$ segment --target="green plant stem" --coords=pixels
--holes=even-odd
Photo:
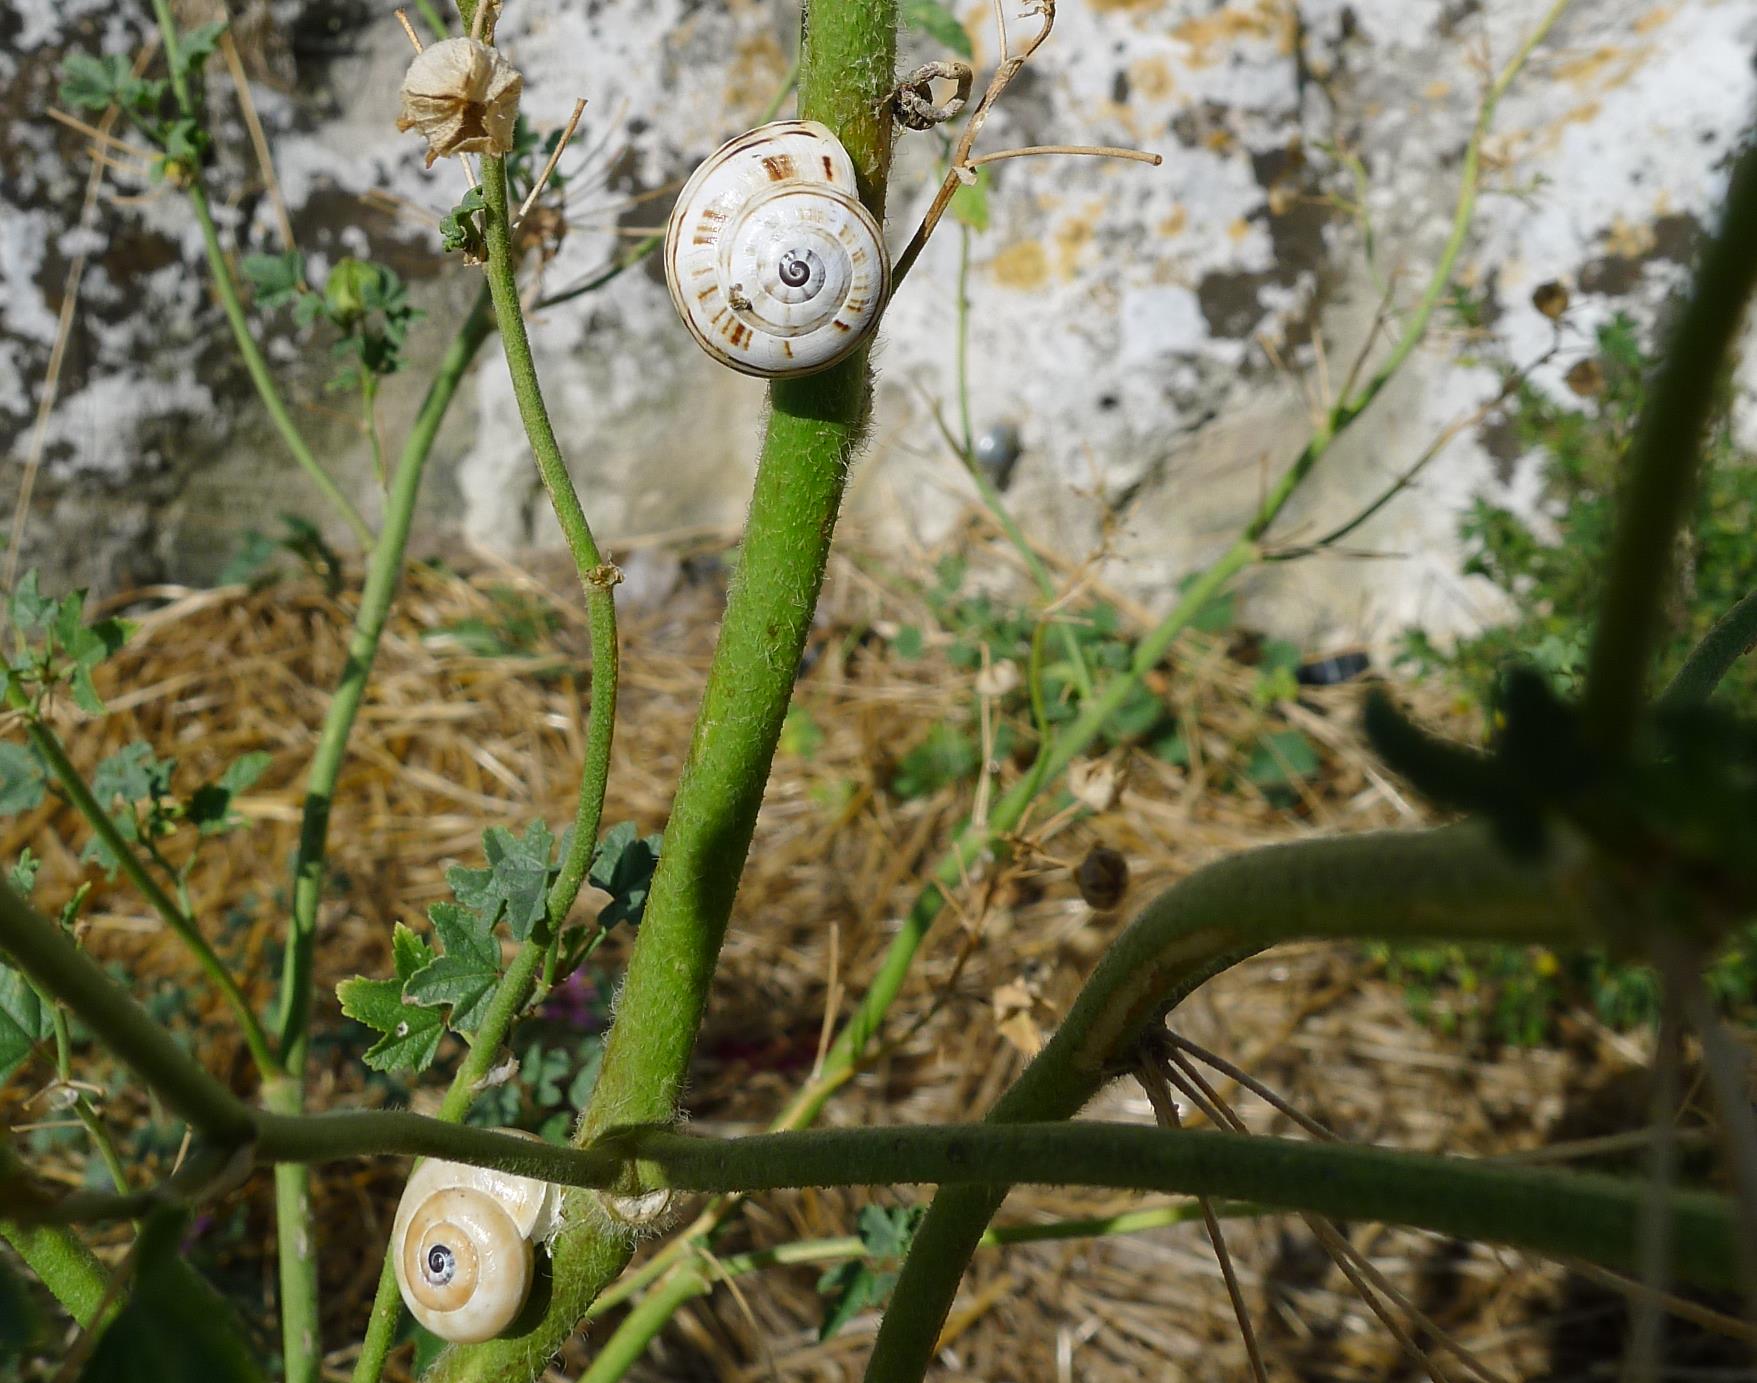
[[[503,160],[486,160],[483,172],[489,219],[488,283],[521,411],[538,467],[572,554],[585,595],[593,654],[591,697],[586,746],[571,841],[546,900],[545,924],[517,952],[442,1102],[438,1117],[451,1124],[463,1120],[514,1022],[528,1004],[587,874],[598,838],[610,763],[619,681],[619,656],[612,588],[619,574],[604,565],[559,449],[541,395],[519,301],[514,260],[507,228],[507,195]],[[355,1383],[376,1383],[394,1339],[401,1304],[387,1253],[354,1375]]]
[[[1737,661],[1757,647],[1757,591],[1753,591],[1740,600],[1717,622],[1691,651],[1659,699],[1658,706],[1662,710],[1706,702]]]
[[[1594,934],[1586,847],[1559,837],[1549,856],[1526,864],[1511,860],[1486,828],[1474,824],[1426,833],[1360,835],[1252,851],[1204,869],[1154,900],[1108,950],[1053,1038],[987,1117],[993,1124],[1070,1118],[1094,1095],[1150,1022],[1215,973],[1268,945],[1298,937],[1352,936],[1404,941],[1441,935],[1450,942],[1498,941],[1563,947],[1592,941]],[[917,1233],[869,1366],[869,1379],[920,1378],[971,1253],[1006,1189],[996,1186],[939,1193]],[[1215,1193],[1282,1203],[1236,1188],[1206,1188]]]
[[[975,1196],[985,1207],[968,1240],[973,1248],[1004,1182],[1046,1181],[1225,1196],[1348,1218],[1381,1218],[1624,1266],[1633,1261],[1642,1185],[1353,1147],[1042,1121],[1077,1111],[1147,1021],[1225,959],[1294,937],[1349,935],[1414,940],[1441,932],[1453,939],[1566,945],[1592,939],[1593,890],[1585,848],[1565,842],[1545,861],[1519,865],[1506,859],[1485,830],[1467,826],[1426,833],[1368,835],[1266,848],[1210,866],[1158,899],[1111,950],[1050,1044],[982,1126],[769,1135],[719,1142],[635,1129],[586,1149],[559,1147],[405,1113],[367,1111],[298,1117],[252,1111],[215,1084],[55,926],[0,883],[0,936],[29,977],[70,1006],[174,1108],[193,1120],[212,1146],[198,1155],[218,1170],[230,1169],[229,1148],[263,1162],[414,1153],[468,1161],[575,1185],[619,1185],[632,1164],[638,1184],[729,1193],[780,1186],[930,1182],[981,1189],[941,1193],[904,1271],[927,1260],[944,1277],[946,1197]],[[1736,1274],[1735,1215],[1727,1199],[1679,1193],[1675,1198],[1682,1277],[1721,1286]],[[926,1299],[918,1282],[897,1296],[919,1322]],[[117,1213],[134,1213],[141,1198],[116,1197]]]
[[[1001,1191],[977,1180],[995,1177],[1018,1185],[1048,1177],[1056,1183],[1228,1197],[1271,1208],[1306,1210],[1329,1217],[1395,1223],[1628,1269],[1636,1264],[1646,1180],[1510,1166],[1460,1157],[1413,1154],[1378,1148],[1206,1131],[1166,1130],[1135,1125],[1057,1121],[1025,1124],[820,1130],[713,1140],[652,1131],[636,1139],[646,1178],[696,1190],[932,1182],[945,1187],[936,1201],[958,1193],[999,1200]],[[1681,1216],[1671,1269],[1681,1280],[1705,1287],[1727,1288],[1739,1282],[1738,1228],[1731,1198],[1710,1193],[1672,1192],[1671,1213]],[[882,1331],[867,1378],[921,1377],[925,1359],[904,1374]],[[885,1323],[915,1314],[910,1292],[919,1290],[906,1265]],[[925,1248],[919,1231],[908,1262],[918,1262]],[[941,1321],[935,1317],[927,1342],[930,1352]]]
[[[619,676],[619,661],[613,590],[622,573],[603,559],[571,479],[543,399],[519,299],[516,256],[512,243],[504,159],[483,159],[482,183],[486,205],[487,277],[514,392],[537,467],[571,555],[585,597],[592,651],[592,705],[573,840],[553,890],[549,919],[558,930],[587,873],[595,846],[610,764]]]
[[[1014,520],[999,491],[975,458],[968,369],[969,308],[968,279],[972,233],[968,225],[960,225],[960,254],[957,293],[956,374],[960,419],[961,439],[957,448],[962,462],[983,503],[1025,565],[1045,602],[1055,602],[1057,595],[1056,586],[1040,556]],[[1083,702],[1093,695],[1092,679],[1076,634],[1069,625],[1056,620],[1055,627],[1069,661],[1074,684]]]
[[[692,1263],[688,1268],[678,1271],[638,1302],[604,1346],[596,1354],[586,1372],[580,1375],[579,1383],[614,1383],[639,1361],[651,1342],[678,1309],[689,1300],[708,1294],[712,1284],[705,1266]]]
[[[849,462],[863,436],[871,384],[865,350],[811,378],[776,381],[741,554],[690,748],[667,825],[658,867],[621,992],[593,1099],[575,1134],[582,1143],[611,1128],[673,1119],[823,574]],[[882,221],[891,129],[882,101],[894,67],[896,14],[893,0],[812,0],[800,50],[799,115],[827,124],[849,152],[863,201]],[[500,1380],[532,1378],[631,1254],[629,1233],[607,1219],[592,1198],[575,1195],[567,1201],[571,1228],[556,1241],[552,1296],[541,1320],[523,1335],[445,1353],[429,1376],[434,1380]]]
[[[74,1111],[99,1157],[117,1192],[127,1191],[126,1175],[114,1142],[89,1099],[81,1093],[75,1101]]]
[[[1629,452],[1617,500],[1618,519],[1589,657],[1583,708],[1587,729],[1601,750],[1616,754],[1626,749],[1641,711],[1649,665],[1673,582],[1675,537],[1690,504],[1701,462],[1701,442],[1747,302],[1757,282],[1757,146],[1749,146],[1733,166],[1720,231],[1704,249],[1688,302],[1672,327],[1667,349]]]
[[[283,442],[318,490],[347,523],[364,549],[372,546],[373,534],[361,514],[320,464],[299,431],[281,397],[265,358],[251,333],[239,292],[212,216],[199,168],[191,169],[185,193],[200,229],[216,292],[253,385]],[[174,95],[181,116],[198,121],[200,114],[183,65],[179,38],[168,0],[152,0],[168,63]]]
[[[915,953],[944,904],[947,891],[968,876],[970,865],[1001,836],[1017,827],[1038,792],[1053,782],[1100,733],[1109,717],[1167,653],[1175,640],[1236,575],[1262,557],[1260,542],[1338,438],[1360,417],[1408,358],[1423,337],[1455,269],[1473,217],[1481,168],[1481,148],[1501,96],[1569,2],[1557,0],[1499,75],[1485,98],[1465,153],[1450,233],[1421,298],[1389,356],[1358,392],[1338,402],[1318,426],[1233,544],[1189,585],[1176,605],[1137,645],[1128,670],[1113,679],[1041,753],[1024,778],[992,807],[985,829],[967,821],[934,870],[886,952],[865,996],[830,1048],[818,1079],[797,1094],[775,1126],[798,1127],[813,1120],[830,1094],[853,1073],[905,981]]]
[[[14,673],[6,671],[5,704],[24,713],[27,737],[62,789],[110,853],[132,885],[187,948],[230,1009],[259,1073],[267,1080],[280,1071],[261,1024],[241,989],[194,922],[163,889],[92,793],[55,735],[35,712]]]
[[[441,422],[474,356],[494,328],[485,291],[476,300],[438,366],[400,454],[387,497],[383,529],[373,546],[341,676],[327,708],[307,777],[299,841],[294,862],[292,911],[281,976],[279,1046],[286,1080],[267,1083],[265,1104],[279,1114],[297,1114],[303,1107],[303,1086],[309,1048],[318,915],[323,890],[329,823],[336,786],[401,573],[421,480]],[[315,1380],[321,1364],[316,1277],[317,1254],[311,1249],[308,1175],[300,1167],[282,1167],[275,1172],[283,1341],[288,1383]]]
[[[254,1127],[250,1110],[191,1059],[170,1035],[113,982],[57,925],[36,913],[4,880],[0,880],[0,947],[39,986],[75,1012],[111,1051],[127,1063],[172,1111],[192,1124],[197,1131],[221,1143],[240,1144],[249,1141]]]
[[[63,1226],[26,1224],[0,1216],[0,1234],[80,1327],[88,1326],[95,1321],[104,1298],[106,1279],[105,1269],[75,1233]],[[0,1183],[10,1182],[24,1175],[23,1167],[7,1140],[0,1137]]]

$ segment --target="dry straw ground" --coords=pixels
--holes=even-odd
[[[1355,689],[1313,692],[1279,711],[1323,749],[1324,769],[1289,810],[1223,782],[1228,762],[1264,723],[1237,640],[1188,637],[1157,685],[1200,750],[1189,770],[1133,755],[1119,804],[1096,817],[1036,817],[1007,865],[967,884],[930,939],[881,1058],[829,1104],[833,1124],[959,1119],[985,1109],[1020,1068],[1034,1028],[1052,1024],[1134,902],[1218,856],[1275,839],[1396,824],[1417,814],[1362,753],[1352,727]],[[421,926],[449,863],[474,861],[483,827],[569,819],[587,699],[586,634],[564,575],[479,561],[469,575],[410,568],[338,791],[320,955],[318,1107],[405,1099],[357,1061],[367,1036],[338,1014],[332,985],[349,974],[388,975],[392,923]],[[976,693],[930,634],[924,658],[902,662],[862,632],[883,621],[924,622],[926,612],[873,577],[874,564],[842,558],[799,697],[825,735],[807,754],[784,747],[768,795],[687,1100],[694,1128],[720,1133],[758,1129],[811,1067],[830,1006],[846,1011],[971,794],[898,801],[886,787],[898,754]],[[1561,1018],[1562,1044],[1537,1051],[1458,1046],[1411,1019],[1405,998],[1356,947],[1295,947],[1246,965],[1198,995],[1177,1017],[1184,1034],[1238,1062],[1343,1136],[1426,1150],[1508,1154],[1639,1125],[1647,1047],[1575,1013]],[[136,737],[179,759],[188,785],[247,750],[268,750],[274,765],[242,804],[252,828],[207,847],[192,880],[193,908],[260,1004],[271,1004],[286,872],[297,829],[299,776],[339,671],[354,593],[296,577],[256,589],[134,591],[126,603],[149,612],[127,651],[107,667],[108,719],[60,726],[84,769]],[[982,1251],[947,1330],[944,1376],[995,1380],[1247,1377],[1245,1352],[1200,1222],[1138,1235]],[[1344,1229],[1389,1279],[1505,1378],[1588,1377],[1617,1351],[1625,1320],[1621,1297],[1514,1254],[1363,1225]],[[1228,1220],[1227,1233],[1273,1377],[1364,1379],[1422,1377],[1294,1217]],[[606,820],[661,826],[711,645],[721,588],[711,571],[646,604],[624,603],[623,699]],[[773,1269],[684,1309],[642,1366],[651,1379],[857,1378],[874,1323],[868,1316],[821,1344],[815,1266]],[[101,882],[86,912],[85,943],[188,1034],[210,1068],[248,1090],[248,1058],[175,942],[132,894]],[[363,1322],[403,1169],[393,1161],[326,1168],[318,1189],[326,1334],[339,1377]],[[268,1185],[260,1176],[205,1222],[194,1252],[267,1321],[274,1277]],[[716,1246],[718,1252],[850,1232],[864,1193],[759,1196]],[[79,877],[83,826],[52,800],[0,833],[0,859],[28,842],[46,859],[38,897],[59,902]],[[1135,881],[1122,909],[1096,914],[1079,900],[1070,871],[1094,842],[1124,853]],[[1012,1195],[1003,1222],[1107,1213],[1139,1205],[1135,1197],[1030,1188]],[[481,656],[457,631],[504,624],[513,609],[554,611],[525,656]],[[86,1047],[84,1072],[106,1084],[105,1117],[125,1131],[151,1118],[148,1099]],[[80,1180],[79,1144],[70,1136],[35,1158],[49,1178]],[[1152,1120],[1139,1089],[1117,1085],[1101,1102],[1103,1117]],[[42,1117],[24,1098],[48,1075],[36,1066],[12,1081],[7,1110],[14,1124]],[[1226,1081],[1254,1130],[1294,1133],[1286,1119]],[[959,538],[979,566],[1006,562],[974,527]],[[604,977],[619,970],[625,937],[600,952]],[[556,1376],[571,1376],[592,1351],[584,1337]],[[142,1170],[163,1173],[174,1139]],[[431,1075],[411,1101],[437,1100]]]

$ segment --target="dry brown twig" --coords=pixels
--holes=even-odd
[[[1001,60],[957,141],[949,167],[919,227],[893,265],[892,292],[896,291],[921,253],[959,188],[974,179],[977,166],[1007,158],[1041,154],[1073,154],[1127,158],[1157,165],[1163,160],[1156,154],[1094,146],[1035,146],[971,158],[974,143],[995,103],[1051,33],[1055,18],[1055,0],[1025,0],[1024,13],[1042,18],[1042,25],[1017,55],[1010,52],[1000,0],[994,0]],[[911,78],[893,91],[893,100],[906,89],[912,92],[926,83]],[[907,128],[922,128],[904,119]]]

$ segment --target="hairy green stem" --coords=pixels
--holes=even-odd
[[[927,1182],[947,1187],[936,1200],[966,1194],[998,1201],[1005,1189],[982,1184],[989,1177],[1015,1184],[1039,1182],[1230,1197],[1267,1207],[1405,1225],[1628,1269],[1636,1264],[1646,1181],[1343,1144],[1117,1124],[1056,1121],[1006,1125],[963,1125],[809,1131],[713,1140],[652,1131],[635,1140],[645,1178],[680,1188],[714,1190]],[[1671,1205],[1679,1230],[1671,1271],[1697,1286],[1724,1288],[1739,1282],[1738,1228],[1731,1197],[1699,1192],[1672,1192]],[[920,1377],[924,1359],[908,1374],[898,1371],[883,1330],[867,1377]],[[909,1312],[908,1292],[920,1289],[906,1265],[885,1324]],[[919,1231],[908,1262],[916,1263],[925,1251]]]
[[[364,549],[371,547],[374,535],[359,512],[317,460],[298,429],[280,395],[269,367],[252,334],[233,274],[213,220],[199,168],[188,169],[189,182],[184,191],[200,229],[215,289],[248,373],[262,403],[284,444],[315,486],[349,526]],[[168,0],[152,0],[170,71],[173,90],[181,115],[198,121],[200,113],[183,64],[179,38]]]
[[[1757,647],[1757,591],[1752,591],[1723,615],[1690,652],[1659,699],[1661,710],[1706,702],[1737,661]]]
[[[384,525],[372,550],[341,677],[328,705],[307,776],[299,842],[294,859],[292,911],[282,972],[278,1029],[281,1057],[287,1078],[265,1092],[265,1103],[277,1113],[294,1114],[303,1109],[303,1085],[309,1047],[317,930],[334,793],[385,624],[398,587],[421,480],[441,422],[475,354],[494,328],[487,293],[480,293],[442,358],[403,446],[387,496]],[[317,1254],[310,1243],[309,1179],[300,1167],[285,1167],[275,1172],[283,1337],[288,1383],[308,1383],[316,1378],[321,1362],[317,1317]]]
[[[171,930],[181,939],[230,1009],[259,1073],[267,1080],[281,1071],[259,1020],[232,975],[193,921],[152,876],[103,806],[99,804],[53,732],[34,711],[15,675],[9,669],[5,675],[5,704],[24,713],[26,733],[37,752],[67,796],[111,854],[124,875]]]
[[[0,1216],[0,1234],[80,1327],[90,1326],[96,1319],[104,1298],[107,1277],[104,1268],[74,1232],[63,1226],[26,1224]],[[7,1140],[0,1137],[0,1185],[24,1176],[24,1168]]]
[[[1512,861],[1486,828],[1469,825],[1429,833],[1376,833],[1273,847],[1235,856],[1200,871],[1156,899],[1107,952],[1054,1037],[987,1117],[993,1124],[1070,1118],[1094,1095],[1151,1022],[1217,971],[1272,943],[1307,937],[1369,937],[1405,941],[1426,937],[1564,946],[1589,942],[1594,936],[1588,854],[1583,846],[1559,838],[1549,857],[1528,863]],[[970,1254],[1006,1190],[998,1186],[940,1192],[921,1225],[878,1338],[867,1377],[882,1380],[918,1379],[924,1371]],[[1220,1187],[1218,1193],[1282,1203],[1252,1192]]]
[[[611,755],[619,680],[619,656],[612,589],[618,573],[604,565],[560,452],[542,398],[521,310],[508,223],[504,161],[487,159],[483,172],[489,220],[488,282],[521,413],[540,472],[572,554],[586,597],[593,661],[587,740],[571,840],[546,901],[545,923],[517,952],[442,1102],[438,1118],[454,1124],[465,1117],[514,1022],[524,1010],[588,872],[599,833]],[[401,1307],[390,1258],[385,1256],[353,1383],[377,1383],[394,1338]]]
[[[1602,750],[1615,753],[1626,748],[1640,713],[1651,658],[1672,584],[1676,534],[1691,501],[1701,461],[1701,438],[1757,277],[1757,147],[1747,147],[1733,167],[1720,230],[1703,251],[1689,300],[1672,328],[1666,350],[1629,453],[1617,500],[1618,521],[1589,656],[1584,702],[1587,729]]]
[[[235,1144],[248,1141],[254,1129],[250,1110],[191,1059],[167,1031],[110,980],[58,925],[41,917],[4,880],[0,878],[0,947],[36,984],[73,1010],[109,1049],[128,1064],[171,1110],[216,1141]]]
[[[865,350],[811,378],[776,381],[744,541],[690,748],[667,825],[660,860],[618,1003],[594,1097],[575,1134],[585,1142],[609,1129],[673,1119],[823,575],[849,462],[863,435],[871,384]],[[891,122],[883,104],[894,67],[896,11],[893,0],[812,0],[801,28],[799,115],[826,123],[850,153],[863,201],[882,220]],[[519,1336],[446,1353],[429,1376],[435,1380],[501,1380],[533,1377],[607,1283],[625,1266],[632,1248],[627,1230],[607,1219],[592,1198],[575,1195],[568,1202],[572,1227],[556,1243],[552,1294],[541,1320]]]

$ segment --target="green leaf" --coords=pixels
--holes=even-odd
[[[200,25],[181,34],[180,65],[184,72],[199,72],[217,48],[219,38],[226,31],[227,23],[222,20]]]
[[[70,53],[64,58],[61,69],[63,78],[58,95],[61,103],[74,109],[105,110],[128,84],[132,75],[130,61],[122,54],[96,56],[80,53]]]
[[[9,815],[31,810],[40,804],[44,797],[45,774],[41,762],[29,747],[0,740],[0,815]]]
[[[924,646],[924,638],[920,628],[912,625],[904,625],[898,629],[892,640],[892,648],[898,657],[908,660],[918,659],[922,654]]]
[[[545,821],[534,821],[520,837],[501,827],[490,828],[482,837],[489,867],[485,869],[451,868],[446,876],[458,901],[491,921],[502,916],[513,939],[524,941],[546,910],[550,860],[555,840]]]
[[[134,741],[100,761],[91,779],[91,792],[106,808],[118,800],[131,804],[169,796],[176,760],[159,760],[146,742]]]
[[[500,950],[492,935],[492,924],[473,910],[455,903],[439,903],[429,908],[429,916],[444,947],[444,953],[415,971],[402,988],[405,1000],[426,1007],[451,1005],[449,1025],[458,1032],[471,1033],[479,1026],[501,982]]]
[[[587,882],[611,895],[611,901],[598,914],[599,927],[607,929],[623,922],[637,927],[642,919],[649,889],[659,856],[662,838],[659,833],[638,839],[633,823],[622,822],[611,828],[596,846]]]
[[[1245,776],[1252,783],[1265,788],[1283,787],[1315,777],[1320,767],[1320,760],[1309,740],[1299,731],[1288,729],[1270,733],[1260,738],[1246,768]]]
[[[987,231],[990,224],[988,193],[989,181],[989,169],[981,167],[975,171],[973,182],[959,184],[947,208],[955,220],[977,232]]]
[[[921,1206],[887,1208],[879,1205],[868,1205],[861,1210],[857,1221],[859,1236],[868,1253],[875,1258],[900,1260],[908,1253],[916,1231],[925,1212]]]
[[[903,11],[904,24],[910,28],[923,31],[939,43],[968,61],[973,57],[973,49],[969,36],[954,14],[938,0],[905,0]]]
[[[8,881],[13,890],[28,899],[34,888],[36,878],[42,862],[27,845],[21,851],[17,861],[8,872]]]
[[[0,963],[0,1083],[8,1079],[29,1056],[35,1044],[53,1033],[52,1014],[43,1004],[37,992],[22,974]]]
[[[480,188],[472,187],[458,204],[441,219],[440,230],[443,249],[447,252],[462,252],[469,263],[481,262],[487,254],[483,228],[478,216],[484,210],[485,202]]]
[[[41,595],[38,572],[33,568],[20,578],[9,600],[11,622],[20,632],[27,635],[40,632],[52,621],[57,609],[57,602]]]
[[[433,1062],[446,1028],[438,1011],[403,1001],[404,986],[434,958],[427,944],[400,922],[393,931],[393,951],[396,979],[379,981],[357,976],[339,983],[336,992],[344,1014],[384,1035],[363,1056],[368,1065],[380,1071],[406,1070],[423,1071]]]
[[[272,762],[272,755],[262,751],[253,751],[241,756],[226,768],[219,780],[201,785],[189,798],[186,809],[187,818],[204,836],[223,833],[247,824],[245,819],[230,809],[234,798],[254,785]]]
[[[150,1215],[137,1242],[133,1289],[126,1304],[105,1330],[79,1378],[81,1383],[165,1383],[169,1380],[200,1380],[204,1383],[262,1383],[263,1378],[229,1310],[218,1309],[214,1294],[188,1291],[188,1267],[179,1259],[186,1213],[166,1206]]]
[[[820,1326],[819,1342],[830,1339],[863,1310],[882,1304],[895,1284],[895,1273],[877,1273],[865,1262],[854,1260],[833,1266],[821,1275],[816,1286],[819,1293],[831,1298]]]
[[[299,251],[288,251],[280,254],[254,254],[242,258],[240,269],[252,288],[256,306],[263,310],[271,310],[292,300],[301,293],[305,277],[305,258]]]

